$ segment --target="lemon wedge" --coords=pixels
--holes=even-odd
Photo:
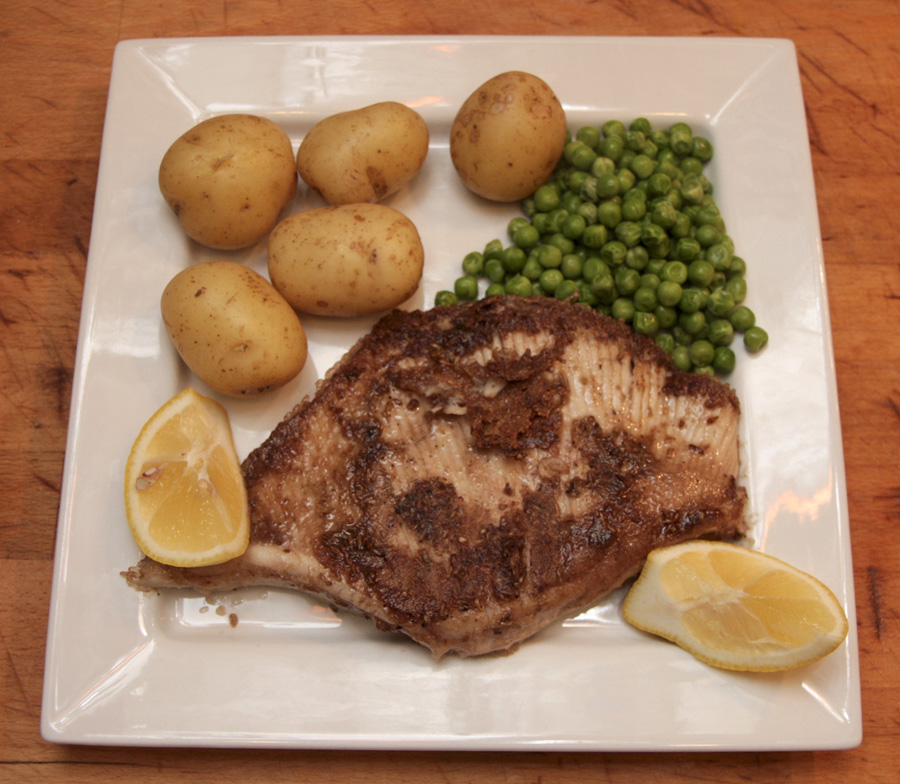
[[[622,610],[627,621],[638,628],[670,640],[710,665],[731,670],[763,672],[791,669],[817,661],[835,650],[846,638],[849,627],[847,616],[834,594],[816,578],[772,556],[732,544],[700,540],[654,550],[625,599]]]
[[[227,413],[219,403],[188,388],[165,403],[143,426],[128,456],[124,481],[124,495],[127,519],[137,543],[146,555],[159,562],[175,566],[200,566],[220,563],[242,554],[248,546],[250,529],[249,509],[246,491]]]

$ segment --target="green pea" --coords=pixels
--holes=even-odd
[[[616,170],[616,163],[612,159],[602,155],[599,155],[594,161],[591,168],[591,175],[597,178],[615,174]]]
[[[503,244],[500,240],[494,239],[484,246],[484,258],[486,262],[489,259],[496,259],[500,258],[500,254],[503,253]]]
[[[637,245],[629,248],[626,253],[624,263],[629,267],[641,271],[646,270],[650,263],[649,255],[646,248],[641,245]]]
[[[672,178],[664,172],[659,171],[659,166],[648,179],[648,194],[653,197],[660,196],[664,196],[672,187]]]
[[[538,233],[539,236],[549,232],[550,213],[538,212],[532,217],[531,222],[532,225]]]
[[[601,130],[604,137],[618,136],[624,138],[626,131],[625,125],[621,120],[613,119],[602,123]]]
[[[676,213],[675,221],[669,230],[670,235],[677,240],[690,237],[692,226],[690,218],[684,212],[679,210]]]
[[[487,288],[485,292],[485,298],[501,295],[504,295],[506,292],[504,285],[501,283],[491,283]]]
[[[700,366],[711,365],[714,359],[715,352],[715,348],[709,340],[702,339],[692,342],[689,348],[692,363],[696,366]]]
[[[640,152],[643,150],[646,143],[646,135],[641,131],[629,130],[625,132],[624,141],[626,148],[635,152]]]
[[[634,221],[621,220],[615,227],[614,232],[617,240],[621,242],[628,248],[632,248],[636,246],[641,242],[642,236],[642,230],[640,224]]]
[[[582,171],[588,171],[593,161],[597,156],[596,152],[581,141],[575,140],[567,144],[564,149],[563,156],[566,162],[573,166],[576,169]]]
[[[485,260],[482,253],[475,251],[466,255],[463,260],[462,265],[463,272],[467,275],[479,276],[483,272]]]
[[[435,306],[443,306],[456,305],[458,302],[458,297],[454,292],[447,290],[441,290],[436,293],[435,298]]]
[[[596,188],[595,188],[597,199],[609,199],[620,194],[620,182],[618,176],[614,173],[609,173],[596,178]]]
[[[678,284],[684,284],[688,278],[688,268],[686,264],[678,260],[666,261],[662,269],[660,275],[661,280],[674,282]]]
[[[454,292],[459,299],[463,299],[472,300],[477,298],[478,294],[478,282],[476,277],[471,275],[465,275],[456,280],[454,286]]]
[[[746,273],[746,263],[743,258],[733,255],[732,257],[731,264],[727,272],[729,277],[743,277]]]
[[[618,293],[613,276],[609,272],[605,273],[600,273],[591,280],[590,285],[591,291],[597,298],[599,302],[609,305],[613,303],[618,297]]]
[[[733,312],[735,305],[733,298],[728,292],[723,289],[711,291],[708,299],[707,308],[712,316],[720,318],[727,318]]]
[[[606,137],[601,141],[598,147],[600,154],[616,162],[619,162],[623,154],[625,147],[624,140],[620,135]]]
[[[730,294],[735,304],[740,304],[746,299],[747,291],[747,284],[745,279],[741,277],[732,277],[726,280],[724,290]]]
[[[500,260],[505,271],[513,274],[521,272],[525,265],[527,259],[527,255],[523,249],[516,246],[511,246],[501,251]]]
[[[538,281],[541,288],[546,294],[553,294],[557,287],[564,279],[563,273],[558,269],[553,268],[545,269],[539,276]]]
[[[499,258],[490,258],[485,261],[484,270],[485,276],[493,283],[502,283],[506,276],[506,270],[502,262]]]
[[[709,286],[715,273],[713,266],[707,260],[699,259],[691,262],[688,267],[688,279],[693,286],[702,287]]]
[[[691,314],[702,310],[706,305],[708,297],[703,290],[695,287],[683,288],[682,297],[678,306],[683,313]]]
[[[585,259],[582,271],[582,275],[585,280],[589,282],[593,280],[598,274],[610,272],[608,265],[601,259],[598,256],[592,255]]]
[[[578,280],[582,275],[584,263],[580,256],[573,254],[566,254],[563,257],[560,269],[564,278],[571,280]]]
[[[597,208],[596,204],[589,202],[584,202],[578,207],[577,214],[581,215],[584,218],[586,225],[591,225],[597,223]]]
[[[644,154],[637,154],[632,160],[629,165],[630,169],[639,180],[647,180],[653,173],[655,169],[655,163],[650,157]]]
[[[586,222],[582,216],[575,214],[567,217],[562,227],[562,234],[567,238],[573,240],[579,239],[582,235],[586,227]]]
[[[685,330],[676,322],[670,329],[676,344],[682,346],[689,346],[694,338],[692,335]]]
[[[585,126],[578,129],[575,136],[576,140],[583,143],[592,149],[596,150],[600,141],[600,132],[598,128],[593,126]]]
[[[629,130],[642,132],[645,136],[649,136],[652,131],[652,127],[650,121],[645,117],[636,117],[629,125]]]
[[[539,212],[549,212],[558,208],[561,202],[560,194],[560,190],[555,184],[545,184],[536,191],[533,198],[534,198],[535,209]]]
[[[707,223],[697,227],[695,237],[698,243],[704,248],[708,248],[716,244],[721,242],[721,233],[716,226]]]
[[[705,163],[693,155],[682,158],[679,163],[679,167],[683,175],[698,175],[702,173],[704,164]]]
[[[575,284],[578,288],[578,302],[592,308],[599,304],[599,301],[591,290],[591,288],[584,279],[575,280]]]
[[[589,172],[573,169],[568,173],[567,180],[568,187],[572,192],[579,193],[585,181],[591,176]]]
[[[660,276],[667,259],[662,258],[650,258],[645,268],[645,272],[654,274]],[[647,256],[649,257],[649,251]]]
[[[718,373],[727,374],[733,372],[736,364],[736,356],[733,350],[726,346],[718,346],[714,351],[713,367]]]
[[[674,206],[669,201],[662,201],[653,207],[651,214],[651,221],[655,224],[665,229],[671,228],[675,223],[677,216],[677,212]]]
[[[575,246],[574,241],[567,237],[562,232],[558,232],[551,235],[545,239],[545,244],[556,247],[565,255],[565,254],[574,252]]]
[[[525,277],[532,281],[537,281],[544,269],[540,264],[534,254],[533,254],[528,257],[524,266],[521,272]]]
[[[532,249],[538,245],[540,241],[540,233],[536,227],[530,223],[516,228],[512,236],[513,243],[518,247],[524,249]]]
[[[571,298],[578,293],[578,288],[575,282],[571,280],[563,280],[556,288],[554,291],[555,298],[561,300],[566,300]]]
[[[590,203],[597,203],[601,198],[598,191],[599,187],[599,182],[597,178],[593,176],[589,176],[584,179],[580,186],[579,194],[582,199]]]
[[[650,137],[651,141],[660,149],[667,149],[669,145],[669,132],[665,129],[655,129],[651,132]]]
[[[679,316],[678,321],[678,325],[686,332],[691,335],[698,336],[706,326],[706,319],[705,314],[701,311],[697,311],[692,313],[686,313],[682,312]]]
[[[755,323],[755,314],[751,309],[743,305],[739,305],[730,315],[729,320],[736,331],[745,333],[754,327]]]
[[[634,293],[634,304],[635,310],[644,313],[652,313],[658,305],[658,301],[655,288],[640,286]]]
[[[670,280],[662,280],[657,290],[657,298],[660,304],[669,307],[674,307],[678,305],[681,300],[683,293],[683,288],[678,282]]]
[[[710,141],[702,137],[694,136],[692,142],[692,148],[691,153],[695,158],[704,163],[709,161],[713,156],[713,147]]]
[[[535,256],[543,268],[557,268],[561,265],[563,254],[561,250],[554,245],[548,244],[541,244],[534,250]]]
[[[675,255],[678,260],[685,262],[692,262],[697,259],[701,251],[701,247],[695,238],[687,236],[678,238],[675,248]],[[710,264],[710,272],[713,271]]]
[[[659,331],[655,334],[654,339],[655,343],[664,351],[669,354],[671,354],[676,345],[673,337],[671,333],[666,331]]]
[[[601,259],[611,267],[617,267],[624,263],[627,252],[627,248],[621,241],[615,240],[611,240],[603,245],[600,249],[600,253]]]
[[[683,200],[693,205],[699,205],[703,202],[704,192],[702,180],[698,174],[686,174],[681,181],[680,192]]]
[[[732,343],[734,335],[734,328],[729,320],[722,318],[709,320],[707,338],[714,346],[726,346]]]
[[[688,347],[683,345],[676,345],[671,354],[675,366],[678,370],[687,372],[691,370],[693,365]]]
[[[677,325],[678,311],[674,306],[667,306],[660,303],[654,311],[661,329],[671,329]]]
[[[661,282],[659,275],[657,273],[650,271],[645,271],[640,278],[640,286],[651,289],[655,292]]]
[[[634,186],[636,178],[633,172],[628,168],[621,168],[615,173],[619,181],[619,193],[623,194]]]
[[[507,235],[511,238],[515,232],[516,229],[521,227],[530,225],[529,221],[525,218],[521,216],[517,216],[510,220],[507,227]]]
[[[647,209],[645,200],[633,198],[626,198],[621,205],[622,219],[629,221],[639,221],[646,215]]]
[[[690,155],[693,150],[693,136],[692,131],[689,125],[683,122],[679,122],[672,125],[669,130],[669,145],[676,154],[681,155]]]
[[[768,341],[768,335],[766,331],[760,327],[756,326],[752,326],[745,331],[743,341],[748,351],[754,353],[763,349]]]
[[[549,213],[544,232],[546,234],[551,234],[560,233],[562,225],[569,214],[568,210],[561,208]]]
[[[634,294],[640,286],[640,273],[623,265],[618,268],[614,274],[614,278],[617,290],[621,296],[629,296]]]
[[[607,227],[600,223],[596,223],[585,228],[581,238],[582,243],[588,248],[594,249],[598,249],[605,245],[608,240],[608,231]]]
[[[634,199],[639,200],[645,204],[645,208],[648,201],[648,195],[645,189],[635,185],[623,194],[623,200],[626,201]]]
[[[659,329],[659,324],[656,315],[651,312],[636,310],[633,315],[632,321],[632,325],[634,329],[638,334],[647,335],[655,334]]]
[[[598,222],[610,229],[614,229],[617,224],[622,220],[622,212],[620,204],[613,200],[607,200],[598,205]]]
[[[631,322],[634,316],[635,310],[633,302],[626,297],[620,297],[613,302],[611,312],[612,317],[623,321],[627,323]]]
[[[715,270],[722,271],[729,269],[731,262],[732,254],[727,245],[723,243],[716,243],[706,248],[706,260],[711,263]]]
[[[526,297],[531,296],[533,291],[532,282],[527,278],[522,275],[515,275],[505,282],[505,290],[507,294]]]

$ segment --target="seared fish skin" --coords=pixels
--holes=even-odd
[[[638,572],[652,548],[702,537],[731,539],[745,532],[746,491],[737,482],[739,402],[732,388],[716,380],[676,371],[665,353],[623,324],[586,308],[546,298],[525,299],[509,296],[416,312],[393,312],[382,319],[324,378],[313,397],[297,405],[243,464],[252,513],[251,543],[245,555],[222,565],[191,569],[163,566],[147,559],[123,574],[135,588],[189,587],[204,592],[253,585],[290,586],[367,615],[383,630],[400,630],[439,657],[449,653],[470,656],[509,650],[558,619],[579,613]]]

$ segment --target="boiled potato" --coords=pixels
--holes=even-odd
[[[174,142],[162,158],[158,178],[160,191],[178,219],[187,235],[199,243],[215,249],[230,250],[247,247],[264,238],[275,224],[281,211],[296,193],[297,177],[290,138],[276,123],[256,115],[232,114],[210,118],[193,127]]]
[[[161,299],[161,308],[164,325],[180,356],[199,379],[219,393],[234,397],[253,396],[281,386],[296,376],[304,366],[307,356],[307,339],[299,317],[286,301],[263,276],[240,263],[222,260],[195,264],[178,273],[166,286]]]
[[[330,116],[317,123],[304,138],[297,152],[296,165],[301,178],[331,205],[377,202],[396,192],[413,178],[422,166],[428,152],[429,134],[423,118],[413,110],[400,103],[388,101]]]
[[[370,314],[386,310],[402,303],[416,291],[423,271],[424,251],[416,226],[405,215],[385,205],[365,203],[318,208],[298,212],[281,221],[271,233],[268,244],[268,271],[273,284],[292,306],[301,312],[331,316],[349,316]]]
[[[458,111],[451,128],[450,151],[453,165],[464,183],[472,192],[494,201],[507,202],[520,200],[531,194],[550,177],[563,152],[566,140],[566,117],[561,104],[551,88],[540,78],[525,72],[510,71],[491,78],[469,96]]]

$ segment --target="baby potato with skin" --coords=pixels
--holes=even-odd
[[[462,181],[472,192],[491,200],[502,202],[518,201],[530,195],[550,177],[564,150],[566,139],[566,119],[564,110],[552,89],[539,77],[520,71],[510,71],[498,75],[487,81],[471,94],[461,106],[451,127],[450,146],[451,160]]]
[[[424,250],[416,227],[408,217],[386,205],[361,203],[304,210],[287,217],[277,225],[270,235],[268,245],[268,272],[274,286],[297,311],[327,316],[357,316],[377,313],[395,307],[410,297],[418,287],[424,266]]]
[[[317,190],[330,205],[379,202],[396,192],[411,180],[421,168],[428,152],[429,134],[426,123],[417,112],[398,102],[385,101],[362,108],[332,115],[317,123],[302,140],[296,156],[297,170],[306,184]]]
[[[222,250],[233,250],[251,246],[266,236],[276,222],[280,213],[296,192],[297,178],[291,141],[281,127],[266,118],[245,114],[231,114],[213,117],[194,126],[175,141],[164,155],[158,173],[160,191],[188,236],[206,247]]]
[[[233,397],[251,397],[281,386],[295,377],[306,363],[308,348],[305,332],[297,314],[271,284],[261,275],[240,263],[222,260],[198,263],[181,271],[168,283],[161,297],[161,310],[165,328],[180,356],[197,377],[216,392]]]

